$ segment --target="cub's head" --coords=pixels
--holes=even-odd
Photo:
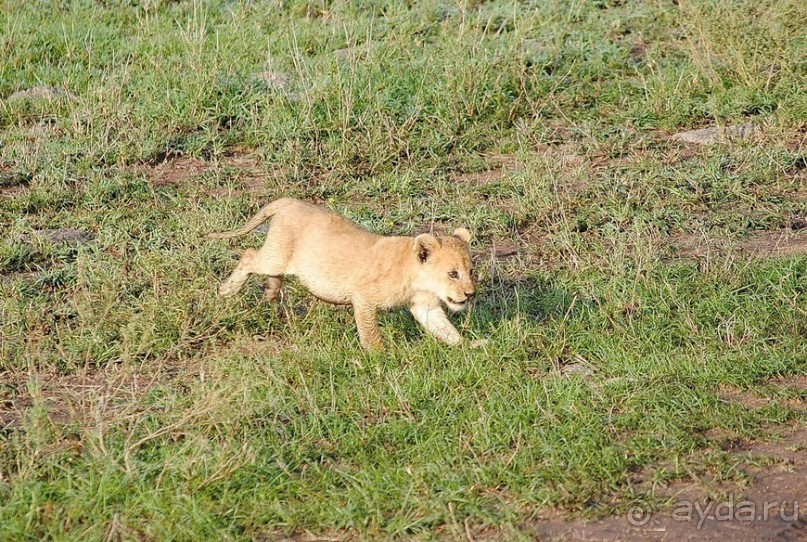
[[[471,235],[469,231],[463,228],[455,229],[451,236],[438,238],[428,234],[419,235],[415,239],[414,247],[419,269],[419,286],[425,290],[436,295],[453,311],[463,310],[476,292],[472,274],[472,267],[469,250]]]

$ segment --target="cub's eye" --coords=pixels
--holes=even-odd
[[[452,271],[448,273],[448,275],[450,278],[455,280],[459,278],[459,275],[457,271]]]

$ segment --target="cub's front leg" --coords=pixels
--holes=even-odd
[[[449,320],[444,311],[439,305],[425,304],[414,304],[409,308],[414,317],[428,332],[439,340],[451,345],[456,345],[462,341],[462,337],[453,325]]]
[[[377,309],[374,305],[366,304],[360,301],[353,301],[354,313],[361,345],[365,350],[379,350],[383,345],[377,321]]]

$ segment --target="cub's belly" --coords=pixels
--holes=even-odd
[[[302,285],[306,287],[313,296],[321,300],[333,304],[340,305],[351,304],[353,295],[352,289],[348,288],[343,284],[340,284],[327,277],[313,277],[302,274],[295,274]]]

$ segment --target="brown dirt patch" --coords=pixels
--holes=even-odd
[[[648,47],[646,43],[643,38],[640,36],[635,39],[634,43],[629,53],[632,58],[637,61],[643,61],[647,58]]]
[[[791,409],[804,412],[807,411],[807,375],[790,375],[788,376],[782,376],[771,379],[766,382],[767,385],[773,386],[781,389],[793,391],[795,396],[785,400],[785,404]]]
[[[781,256],[790,256],[807,253],[807,235],[803,232],[790,235],[786,232],[765,232],[753,236],[749,239],[738,244],[739,249],[748,252],[753,256],[763,258]]]
[[[718,396],[726,402],[740,404],[750,409],[758,409],[770,404],[769,400],[750,391],[741,389],[734,386],[726,385],[721,385],[718,391]]]
[[[17,196],[22,194],[26,192],[28,186],[20,185],[13,186],[0,186],[0,197],[4,197],[9,198]]]
[[[488,169],[476,172],[456,173],[449,176],[449,180],[456,183],[469,184],[476,186],[482,186],[497,182],[512,173],[520,171],[524,168],[524,164],[514,155],[501,154],[488,156],[485,159]]]
[[[793,388],[807,392],[807,375],[796,375],[792,376],[782,376],[774,378],[768,381],[768,384]]]
[[[134,170],[146,175],[154,186],[161,186],[183,184],[209,172],[227,169],[233,170],[238,181],[236,192],[256,194],[262,194],[271,180],[281,178],[285,171],[281,168],[267,169],[259,155],[247,149],[235,149],[228,154],[209,161],[198,158],[183,156],[169,157],[155,163],[137,166]],[[222,196],[230,194],[231,190],[224,188],[212,188],[210,194],[216,196]]]
[[[450,231],[453,231],[449,224],[443,221],[436,220],[426,224],[418,225],[412,232],[411,236],[416,236],[421,234],[428,233],[437,236],[446,236],[450,234]]]
[[[216,168],[215,162],[208,162],[197,158],[185,157],[178,157],[178,158],[167,160],[160,163],[149,169],[147,173],[154,186],[163,186],[171,184],[178,184],[190,178],[191,176],[203,174]]]
[[[44,85],[33,87],[28,89],[15,92],[6,98],[6,101],[10,103],[28,100],[32,101],[37,100],[51,101],[58,100],[72,100],[77,98],[67,89]]]
[[[779,257],[789,257],[807,253],[807,230],[794,231],[790,230],[757,233],[745,240],[735,241],[710,237],[706,234],[684,234],[671,237],[665,244],[669,246],[677,259],[690,260],[704,259],[728,252],[738,252],[753,258],[763,259]]]
[[[555,189],[558,195],[564,197],[569,197],[582,194],[591,188],[592,184],[591,182],[580,180],[572,181],[570,180],[565,182],[560,182],[555,185]]]
[[[751,124],[731,126],[716,126],[681,132],[675,134],[670,137],[673,141],[684,143],[700,145],[709,145],[734,141],[751,140],[760,134],[761,127]]]
[[[28,190],[32,176],[15,172],[11,165],[0,163],[0,197],[12,197],[23,193]]]
[[[498,243],[494,242],[492,245],[491,250],[492,255],[497,259],[504,259],[516,257],[520,254],[521,248],[517,245],[508,242]]]
[[[730,540],[807,540],[807,516],[803,504],[807,489],[807,426],[796,426],[775,441],[754,441],[738,454],[753,459],[760,458],[773,461],[774,465],[763,469],[749,468],[747,472],[754,481],[745,488],[734,488],[713,500],[693,482],[678,482],[659,488],[656,494],[660,496],[672,496],[672,505],[660,512],[650,513],[647,508],[637,506],[624,515],[596,520],[567,520],[560,514],[531,524],[543,539],[558,541],[642,541],[665,540],[719,541]]]
[[[138,401],[164,376],[159,370],[141,371],[111,365],[103,369],[86,368],[77,374],[62,375],[45,372],[25,371],[0,373],[0,380],[4,385],[0,390],[0,428],[21,428],[26,415],[33,406],[46,407],[48,417],[52,423],[64,424],[75,422],[83,426],[91,426],[100,408],[104,412],[119,410]]]
[[[481,186],[494,183],[500,180],[506,176],[507,172],[503,170],[488,170],[478,172],[455,174],[450,176],[449,180],[456,183],[467,184],[471,184],[477,186]]]
[[[536,151],[538,155],[558,161],[561,166],[568,167],[577,166],[585,164],[588,159],[578,153],[578,146],[573,143],[566,142],[558,145],[552,145],[542,144],[536,147]]]

